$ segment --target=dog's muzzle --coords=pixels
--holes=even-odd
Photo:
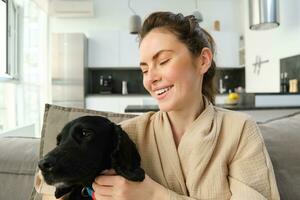
[[[54,168],[56,164],[56,159],[53,157],[46,157],[42,159],[38,162],[38,167],[39,167],[41,171],[45,172],[49,172],[53,171]]]

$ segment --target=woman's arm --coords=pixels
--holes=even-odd
[[[248,120],[245,124],[239,143],[237,150],[232,160],[229,164],[229,181],[230,189],[232,193],[232,199],[270,199],[274,200],[276,199],[280,199],[277,187],[274,173],[272,165],[262,137],[258,127],[254,121]]]
[[[115,174],[115,170],[109,170],[109,172],[96,178],[92,186],[94,190],[96,199],[103,200],[141,200],[139,199],[148,200],[158,200],[156,199],[165,200],[169,200],[168,195],[168,190],[159,184],[153,181],[147,174],[142,182],[135,182],[128,180],[121,176]]]
[[[141,200],[139,199],[148,200],[197,200],[197,199],[177,194],[177,193],[168,189],[156,182],[146,175],[144,181],[140,182],[136,182],[130,181],[122,177],[115,174],[114,170],[110,170],[104,175],[100,176],[96,178],[93,184],[93,188],[95,192],[96,199],[103,200]]]

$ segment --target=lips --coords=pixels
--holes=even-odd
[[[154,91],[155,94],[159,96],[169,91],[173,86],[174,85],[162,88],[155,90]]]

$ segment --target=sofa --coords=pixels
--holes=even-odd
[[[273,164],[281,199],[286,200],[295,200],[300,199],[300,116],[300,112],[267,121],[258,124],[264,139]],[[38,138],[14,137],[12,136],[0,137],[0,200],[21,200],[38,199],[33,186],[34,184],[34,175],[36,172],[38,160],[44,147],[44,143],[43,139],[45,132],[42,131],[42,139]],[[81,112],[81,114],[99,114],[109,118],[115,122],[119,122],[134,116],[134,115],[112,113],[108,113],[93,111],[89,111],[82,109],[76,109],[75,112]],[[72,108],[63,108],[64,111],[72,111]],[[44,123],[43,129],[45,129],[45,118]]]

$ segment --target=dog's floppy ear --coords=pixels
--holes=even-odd
[[[120,126],[114,124],[114,131],[115,139],[114,144],[115,142],[115,148],[113,151],[111,156],[112,160],[112,168],[115,169],[116,173],[124,177],[129,180],[136,181],[143,181],[145,177],[145,173],[143,169],[140,167],[140,163],[141,159],[139,154],[135,145],[130,139],[127,134],[122,130]]]

